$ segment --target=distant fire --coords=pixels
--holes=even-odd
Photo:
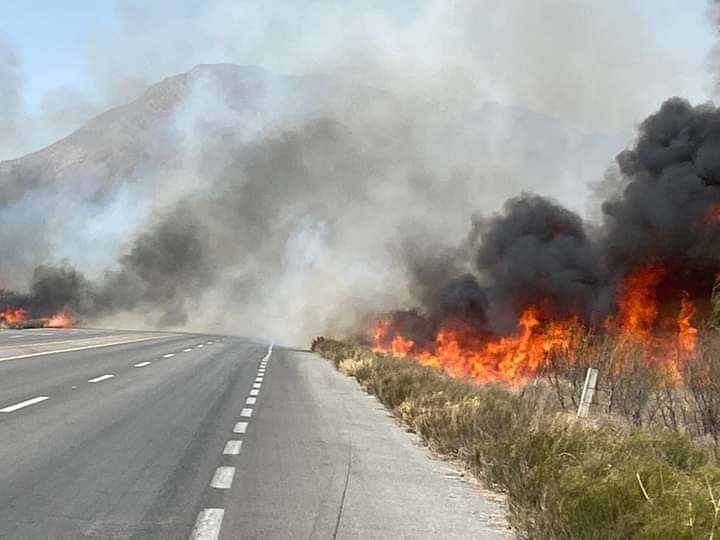
[[[0,323],[6,323],[11,324],[16,323],[27,320],[29,317],[28,313],[25,309],[21,308],[6,307],[4,310],[0,311]]]
[[[482,331],[462,320],[450,318],[440,323],[434,335],[423,346],[403,335],[390,319],[376,320],[371,327],[370,336],[373,349],[397,357],[409,356],[426,365],[442,368],[454,377],[469,377],[481,382],[497,381],[513,384],[519,384],[532,378],[559,355],[572,363],[591,328],[576,317],[561,320],[550,316],[539,306],[528,306],[521,313],[517,322],[517,330],[510,335],[502,336]],[[678,380],[682,362],[691,358],[695,348],[697,329],[693,320],[698,312],[688,292],[679,290],[671,313],[658,301],[657,290],[667,272],[661,265],[648,264],[628,274],[618,288],[617,311],[603,322],[601,330],[621,341],[636,344],[643,352],[646,362],[662,364],[672,380]]]
[[[48,317],[43,317],[33,318],[26,309],[7,306],[0,313],[0,327],[8,327],[21,328],[34,327],[57,328],[70,328],[75,326],[75,322],[68,310],[62,310]]]
[[[714,203],[709,206],[705,213],[704,218],[704,222],[707,224],[720,223],[720,203]]]
[[[59,312],[46,319],[44,326],[47,328],[72,328],[75,324],[73,319],[70,314],[67,310],[63,310]]]

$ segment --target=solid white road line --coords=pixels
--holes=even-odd
[[[186,353],[193,351],[192,350],[191,348],[187,348],[182,351]]]
[[[0,413],[10,413],[29,406],[42,402],[50,398],[47,396],[39,396],[34,398],[30,399],[8,406],[4,408],[0,409]]]
[[[256,403],[257,398],[255,397],[248,397],[246,400],[246,404],[249,405],[255,405]]]
[[[30,353],[0,358],[0,362],[5,361],[28,358],[40,356],[56,354],[79,351],[113,346],[141,342],[156,339],[167,338],[171,336],[154,336],[142,338],[105,343],[55,350]],[[50,342],[51,344],[68,343],[76,340],[60,341]]]
[[[104,381],[112,378],[115,376],[112,374],[104,374],[106,375],[99,376],[88,380],[89,383],[96,383]]]
[[[163,358],[171,358],[175,356],[175,354],[173,353],[169,353],[164,355],[163,354]]]
[[[253,389],[248,393],[252,396],[257,396],[259,394],[259,390],[257,389]]]
[[[223,451],[223,455],[239,455],[242,445],[242,441],[238,440],[228,440]]]
[[[251,417],[252,415],[253,409],[251,408],[243,408],[241,412],[241,417]]]
[[[141,368],[151,364],[151,362],[147,361],[143,361],[145,362],[141,362],[134,365],[135,368]]]
[[[203,509],[199,514],[189,540],[218,540],[220,536],[220,531],[224,513],[224,509],[213,508]]]
[[[254,383],[252,387],[255,389],[260,389],[262,385],[260,384],[262,383]]]
[[[246,433],[248,425],[248,422],[237,422],[235,426],[234,427],[233,432],[238,434],[242,434]]]
[[[210,483],[210,486],[217,489],[230,489],[232,485],[233,478],[235,473],[235,467],[222,466],[217,468]]]

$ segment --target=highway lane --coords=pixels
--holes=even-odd
[[[0,346],[20,345],[27,342],[40,343],[73,339],[106,336],[125,333],[124,331],[116,330],[94,329],[57,329],[44,328],[40,329],[28,329],[22,330],[0,329]]]
[[[145,334],[149,340],[1,362],[5,343],[0,341],[0,411],[0,443],[0,539],[161,538],[430,538],[499,538],[503,536],[492,523],[499,507],[482,499],[469,485],[447,477],[447,471],[413,443],[354,382],[335,373],[328,363],[310,354],[275,347],[269,356],[268,346],[239,338],[181,334]],[[137,334],[102,332],[91,337],[109,342],[137,338]],[[80,344],[87,333],[79,332],[76,338]]]

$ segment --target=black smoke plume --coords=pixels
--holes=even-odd
[[[576,316],[590,324],[600,322],[617,309],[618,288],[627,274],[648,265],[660,265],[665,270],[658,294],[678,297],[680,291],[687,291],[695,300],[706,301],[720,266],[720,151],[720,110],[711,103],[693,106],[681,98],[670,99],[640,125],[636,143],[616,157],[624,188],[602,203],[603,222],[599,227],[584,222],[580,216],[549,199],[527,193],[507,201],[501,213],[474,223],[472,253],[466,257],[471,273],[458,272],[456,260],[448,256],[446,266],[414,245],[405,253],[413,290],[423,292],[417,296],[425,326],[418,321],[418,311],[411,311],[413,333],[404,334],[423,344],[417,328],[424,328],[433,336],[439,324],[457,317],[481,331],[504,333],[514,330],[519,313],[528,306],[537,306],[550,317]],[[389,316],[399,328],[407,325],[407,312],[398,312]],[[456,275],[443,276],[448,269]]]

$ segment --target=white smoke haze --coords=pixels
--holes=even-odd
[[[591,187],[629,140],[634,125],[676,89],[668,86],[668,73],[683,69],[657,53],[646,22],[625,2],[606,10],[589,3],[508,1],[400,2],[235,2],[220,0],[193,6],[174,2],[118,3],[120,20],[117,30],[93,34],[87,58],[96,87],[92,96],[67,87],[48,94],[36,119],[22,113],[22,70],[12,49],[0,46],[0,156],[11,157],[54,141],[111,105],[139,104],[112,111],[70,145],[52,147],[27,169],[0,166],[0,287],[24,292],[36,265],[70,265],[84,274],[89,283],[68,295],[69,305],[84,322],[103,325],[205,330],[270,338],[300,344],[317,333],[348,331],[365,312],[412,304],[403,257],[405,238],[421,238],[425,243],[455,246],[469,233],[472,215],[494,213],[507,198],[526,190],[541,193],[581,211],[586,208]]]

